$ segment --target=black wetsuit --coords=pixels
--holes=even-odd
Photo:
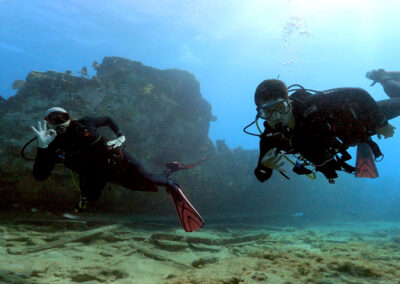
[[[380,82],[383,87],[386,94],[391,98],[400,98],[400,82],[393,79],[385,79]]]
[[[62,163],[68,168],[79,174],[80,180],[80,188],[82,196],[89,201],[94,201],[99,198],[103,189],[107,182],[117,184],[133,190],[144,191],[157,191],[157,185],[167,185],[167,178],[163,174],[155,175],[148,173],[134,157],[122,147],[112,149],[106,145],[107,141],[99,132],[98,127],[107,126],[119,137],[122,133],[114,121],[108,117],[85,117],[78,120],[72,120],[65,132],[57,135],[47,148],[38,148],[37,156],[33,168],[33,175],[38,180],[44,180],[50,175],[56,163]]]
[[[383,87],[385,92],[390,98],[390,99],[383,100],[378,102],[379,105],[383,113],[384,113],[388,120],[396,117],[399,116],[400,102],[400,82],[393,79],[387,79],[380,82]]]
[[[272,174],[272,169],[266,167],[261,164],[262,157],[271,149],[282,150],[287,153],[300,154],[302,158],[315,166],[316,170],[322,172],[329,180],[337,177],[337,170],[345,170],[350,172],[355,169],[344,162],[351,158],[346,151],[350,146],[369,141],[371,136],[376,134],[376,130],[386,125],[388,120],[381,109],[380,102],[376,102],[365,90],[357,88],[337,88],[312,95],[304,91],[298,91],[291,96],[295,124],[294,129],[282,128],[273,129],[264,123],[265,128],[260,141],[260,154],[258,164],[254,172],[257,178],[262,182],[270,178]],[[383,103],[382,107],[390,107],[388,103]],[[399,114],[399,108],[391,114]]]

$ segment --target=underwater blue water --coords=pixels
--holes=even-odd
[[[252,149],[258,148],[258,139],[244,134],[241,129],[254,119],[255,113],[253,98],[254,90],[263,79],[278,77],[288,85],[298,83],[308,88],[320,90],[338,87],[363,87],[378,100],[387,98],[380,85],[370,86],[365,74],[369,69],[383,68],[387,70],[400,71],[400,64],[397,59],[400,41],[398,34],[400,23],[398,16],[400,5],[399,1],[349,0],[324,1],[312,0],[287,0],[221,1],[201,0],[187,1],[181,0],[115,1],[95,0],[0,0],[0,73],[0,94],[7,99],[16,92],[10,88],[15,79],[24,79],[30,70],[54,70],[63,72],[68,69],[76,74],[84,66],[88,66],[90,75],[95,72],[90,67],[93,61],[101,61],[104,56],[121,56],[158,68],[179,68],[192,72],[200,82],[202,95],[209,101],[218,120],[211,123],[210,136],[212,140],[225,139],[228,146]],[[377,180],[362,182],[366,196],[362,201],[364,206],[395,205],[400,199],[398,184],[398,162],[400,157],[399,142],[400,137],[397,132],[394,138],[379,142],[386,159],[378,164],[381,177]],[[340,183],[340,187],[350,186],[362,191],[355,182],[351,185]],[[400,130],[399,118],[391,122]],[[392,212],[400,215],[400,205]],[[296,208],[293,213],[302,209]]]

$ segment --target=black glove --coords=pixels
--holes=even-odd
[[[270,178],[272,174],[272,169],[260,166],[258,166],[254,171],[254,173],[257,179],[261,182],[263,182]]]
[[[320,172],[322,172],[329,181],[330,183],[334,183],[333,179],[337,178],[338,176],[339,175],[335,172],[338,170],[341,170],[341,166],[339,164],[336,160],[332,160],[322,165],[324,166],[316,167],[315,169]]]
[[[296,163],[295,167],[293,168],[293,172],[294,172],[299,175],[312,174],[312,171],[308,169],[304,166],[304,164],[299,165],[301,164]]]

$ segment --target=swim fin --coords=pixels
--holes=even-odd
[[[356,165],[356,171],[355,176],[357,177],[376,178],[379,176],[377,168],[375,164],[375,160],[373,152],[370,146],[366,143],[360,143],[362,144],[358,144],[357,148]]]
[[[197,211],[189,201],[183,193],[179,185],[175,184],[167,187],[167,192],[171,197],[177,211],[181,224],[183,228],[186,232],[192,232],[197,230],[203,227],[204,223],[203,219]]]
[[[195,167],[206,161],[211,155],[211,154],[209,155],[204,157],[200,160],[192,164],[183,164],[179,162],[170,162],[166,164],[167,170],[163,172],[167,175],[165,176],[169,176],[173,173],[180,170],[190,169]]]

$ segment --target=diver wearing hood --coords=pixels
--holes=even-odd
[[[125,137],[116,124],[111,118],[106,116],[96,117],[87,117],[77,120],[71,120],[70,115],[66,110],[58,107],[53,107],[46,111],[44,123],[38,122],[38,128],[31,126],[38,139],[38,150],[33,169],[33,175],[38,180],[44,180],[50,175],[56,163],[62,163],[67,167],[79,174],[80,178],[80,190],[84,201],[79,204],[95,201],[100,197],[103,188],[108,181],[117,183],[136,190],[149,191],[157,191],[156,186],[160,185],[169,186],[168,179],[163,175],[156,175],[146,172],[137,160],[121,146],[125,141]],[[116,135],[117,139],[109,141],[103,137],[97,127],[108,126]]]
[[[387,119],[376,102],[365,90],[357,88],[339,88],[311,94],[310,91],[301,87],[289,96],[288,88],[282,81],[272,79],[263,81],[257,88],[254,97],[257,108],[257,118],[263,118],[265,129],[260,136],[260,154],[257,167],[254,172],[258,180],[262,182],[270,178],[274,169],[282,173],[283,159],[283,153],[297,155],[298,161],[292,170],[298,174],[309,174],[313,172],[305,166],[312,166],[317,171],[323,173],[330,183],[334,183],[334,179],[338,176],[336,171],[343,170],[351,174],[356,169],[345,162],[352,157],[346,151],[349,147],[368,142],[374,149],[374,155],[381,156],[380,150],[370,137],[376,134],[382,135],[386,138],[393,136],[394,127],[387,123]]]
[[[158,190],[156,186],[163,186],[171,196],[178,211],[181,223],[186,231],[193,231],[202,227],[204,223],[200,216],[183,194],[179,186],[168,176],[176,170],[192,167],[194,165],[185,165],[175,162],[167,164],[167,170],[159,174],[152,174],[146,171],[133,155],[120,146],[125,142],[125,137],[117,125],[111,118],[106,116],[94,117],[86,117],[76,120],[71,120],[70,115],[64,108],[54,107],[46,111],[44,122],[38,122],[37,128],[31,126],[38,139],[38,149],[33,168],[33,176],[40,181],[48,178],[57,163],[61,163],[79,175],[80,181],[79,185],[81,198],[76,208],[77,212],[85,209],[89,203],[98,200],[107,182],[120,185],[132,190],[154,192]],[[97,127],[107,126],[115,133],[117,139],[109,141],[102,136]]]
[[[52,107],[47,110],[45,114],[45,121],[46,121],[49,128],[60,134],[65,132],[71,121],[70,119],[70,115],[65,109],[58,107]]]

